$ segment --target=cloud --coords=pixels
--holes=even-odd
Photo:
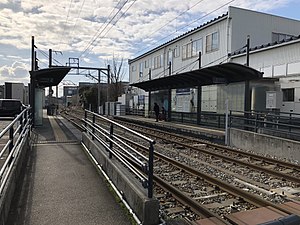
[[[0,81],[19,82],[28,83],[29,81],[29,69],[27,64],[25,63],[16,61],[10,66],[4,66],[0,67]]]
[[[30,60],[31,36],[35,36],[35,43],[38,48],[38,57],[41,61],[40,66],[47,67],[47,59],[39,51],[48,52],[49,48],[63,52],[62,64],[66,63],[69,57],[86,57],[80,62],[90,65],[94,63],[99,65],[104,61],[112,58],[113,54],[117,54],[125,58],[130,58],[146,47],[153,48],[160,44],[159,39],[167,38],[162,41],[167,41],[215,17],[224,14],[228,9],[228,5],[220,9],[190,25],[191,21],[198,19],[230,1],[228,0],[185,0],[151,0],[126,1],[108,0],[103,1],[97,0],[75,0],[71,1],[63,0],[0,0],[0,68],[1,78],[0,82],[4,79],[28,79],[25,70],[30,69]],[[229,5],[266,12],[290,4],[293,0],[236,0]],[[106,23],[111,20],[111,25]],[[184,27],[183,31],[178,29]]]

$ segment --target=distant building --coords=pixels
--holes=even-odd
[[[22,101],[22,103],[25,103],[25,105],[28,101],[28,91],[25,91],[29,89],[28,88],[26,89],[23,83],[15,83],[5,82],[4,87],[4,98],[9,99],[18,99]]]
[[[4,97],[4,85],[0,85],[0,99],[3,99]]]
[[[228,12],[189,31],[129,61],[129,78],[130,84],[134,84],[187,72],[192,73],[198,69],[228,62],[234,62],[246,65],[246,53],[245,48],[248,36],[250,36],[250,66],[264,73],[264,80],[250,82],[250,86],[251,110],[266,110],[266,91],[283,91],[283,102],[280,111],[300,113],[300,32],[300,21],[259,12],[229,6]],[[229,84],[218,84],[206,86],[195,86],[182,89],[161,90],[148,92],[132,86],[131,92],[133,96],[133,107],[140,107],[140,99],[144,99],[145,112],[152,109],[155,102],[173,112],[194,112],[198,110],[216,113],[224,113],[226,99],[230,99],[230,109],[237,110],[245,110],[245,96],[246,82],[241,82]]]
[[[65,106],[69,106],[72,102],[72,100],[71,102],[72,96],[78,96],[78,86],[64,86],[63,89],[63,103]]]

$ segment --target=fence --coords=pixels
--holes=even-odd
[[[0,160],[5,159],[1,166],[0,173],[0,194],[2,195],[3,190],[10,176],[16,160],[18,155],[21,150],[22,145],[28,136],[31,129],[31,120],[30,107],[26,108],[16,117],[1,131],[0,136],[1,147],[0,156]]]
[[[105,117],[90,111],[85,110],[85,116],[83,120],[86,131],[91,135],[93,139],[99,142],[108,152],[110,158],[114,157],[118,159],[126,168],[132,172],[135,176],[142,184],[144,188],[148,188],[148,197],[151,198],[153,197],[153,166],[154,148],[155,141],[139,133],[113,121]],[[144,146],[148,143],[149,149],[148,158],[136,150],[131,146],[125,142],[123,137],[125,133],[132,136],[131,140],[135,140],[135,142],[139,143],[144,142]],[[135,165],[139,165],[137,169]]]
[[[235,128],[246,130],[258,133],[269,134],[275,136],[296,140],[300,140],[300,114],[295,113],[273,112],[268,111],[262,112],[258,112],[250,111],[252,112],[236,111],[230,111],[229,120],[229,126]]]

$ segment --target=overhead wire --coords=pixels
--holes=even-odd
[[[205,0],[201,0],[197,2],[197,3],[190,7],[186,10],[182,12],[177,16],[173,19],[168,21],[168,22],[153,32],[148,35],[149,36],[150,36],[156,33],[160,30],[165,27],[172,22],[182,15],[190,10],[199,4],[203,1]]]
[[[79,18],[81,14],[83,7],[85,3],[85,0],[83,0],[83,1],[80,8],[78,15],[76,19],[70,35],[71,37],[72,35],[73,34]],[[74,39],[74,36],[69,43],[71,43],[71,46]]]
[[[87,50],[90,45],[97,35],[97,34],[108,20],[114,11],[116,9],[114,8],[107,17],[105,21],[99,28],[95,33],[91,39],[86,46],[85,48],[84,46],[84,51],[82,51],[82,52],[78,58],[79,58],[84,54],[85,50]],[[119,0],[119,1],[116,6],[117,8],[118,6],[122,0]]]
[[[46,59],[48,59],[49,62],[49,54],[46,52],[42,50],[37,47],[36,47],[39,53],[40,52]],[[57,60],[53,57],[52,56],[52,60],[61,65],[64,65],[62,63]],[[40,62],[42,62],[41,60]]]
[[[59,48],[62,43],[62,39],[65,35],[66,28],[66,25],[68,21],[71,7],[72,3],[73,0],[70,0],[69,8],[68,11],[65,23],[64,22],[64,27],[65,29],[63,29],[63,33],[59,42]]]
[[[143,52],[147,49],[148,49],[153,46],[156,45],[162,41],[168,38],[173,35],[179,31],[184,29],[185,28],[198,21],[210,15],[219,10],[225,6],[226,6],[235,1],[236,0],[230,0],[230,1],[213,10],[208,13],[207,13],[204,15],[194,20],[190,23],[189,23],[186,25],[178,29],[176,29],[176,31],[171,33],[163,38],[161,39],[160,39],[150,46],[147,47],[142,49],[136,53],[134,54],[136,55],[141,52]]]
[[[112,23],[112,25],[107,31],[100,39],[100,40],[105,37],[108,33],[113,27],[125,14],[133,5],[136,1],[137,0],[133,0],[130,6],[124,11],[120,17],[120,18],[117,19],[113,25]],[[91,52],[96,45],[95,45],[88,51]],[[97,39],[99,36],[101,35],[97,36]]]
[[[172,72],[175,74],[177,74],[190,66],[194,63],[198,62],[198,59],[188,64],[181,67],[174,71]]]
[[[79,58],[85,54],[88,50],[90,51],[92,50],[89,50],[90,46],[92,46],[97,39],[104,31],[108,26],[116,17],[121,11],[126,4],[129,0],[126,0],[124,3],[115,14],[109,21],[107,24],[106,23],[106,22],[101,26],[96,33],[92,39],[84,50],[80,55],[78,58]],[[104,24],[106,24],[105,27],[100,31],[100,30],[104,25]],[[121,1],[118,2],[118,3],[119,4]],[[133,1],[135,2],[137,0]],[[112,13],[114,11],[113,9]],[[98,33],[99,31],[101,32],[99,33]]]

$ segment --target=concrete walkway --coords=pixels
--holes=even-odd
[[[127,225],[131,224],[128,217],[125,212],[116,201],[108,189],[103,177],[99,175],[83,151],[81,146],[76,138],[65,125],[66,121],[60,122],[61,118],[51,118],[50,123],[49,118],[44,116],[43,122],[43,126],[35,129],[35,131],[38,135],[38,142],[30,153],[26,170],[23,175],[23,179],[17,189],[17,194],[14,198],[7,225],[82,225],[96,225],[121,224]],[[60,130],[64,131],[65,135],[63,137]],[[55,127],[54,131],[51,127]]]

